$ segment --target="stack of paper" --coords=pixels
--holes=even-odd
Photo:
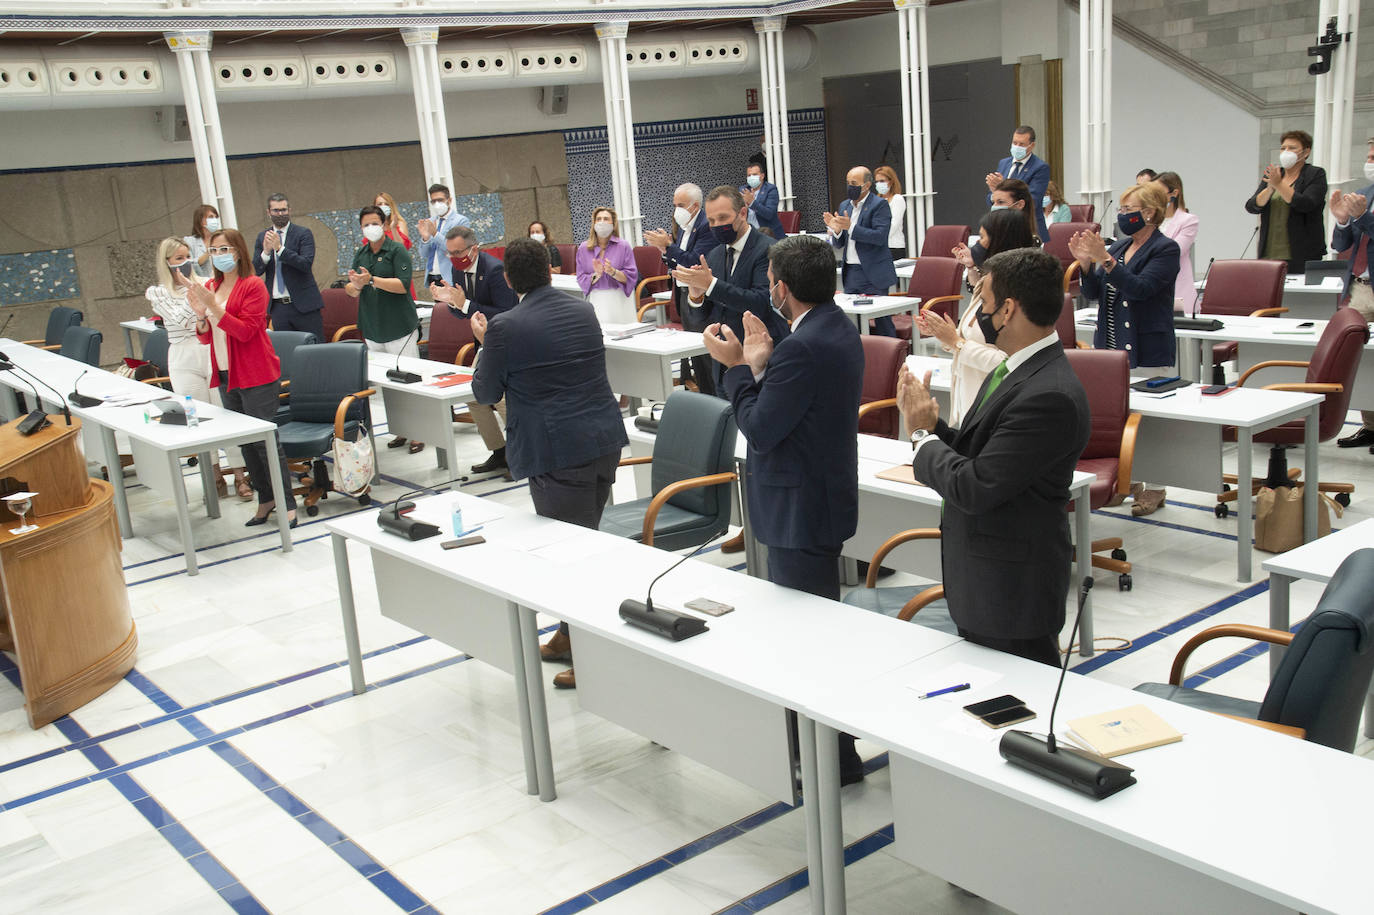
[[[1144,705],[1137,705],[1070,721],[1066,737],[1081,747],[1109,758],[1182,740],[1182,734]]]

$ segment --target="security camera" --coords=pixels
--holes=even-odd
[[[1329,72],[1331,67],[1331,58],[1336,48],[1349,37],[1344,38],[1337,30],[1336,18],[1332,17],[1328,21],[1325,32],[1317,38],[1317,45],[1309,46],[1307,50],[1308,56],[1320,58],[1308,66],[1308,74],[1315,76]]]

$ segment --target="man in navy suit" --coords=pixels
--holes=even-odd
[[[1352,249],[1346,270],[1344,294],[1348,297],[1350,307],[1360,312],[1367,322],[1374,321],[1374,291],[1371,287],[1371,275],[1369,264],[1374,251],[1374,214],[1370,213],[1369,204],[1374,198],[1374,184],[1357,193],[1332,192],[1329,205],[1331,214],[1337,223],[1333,232],[1332,249],[1338,252]],[[1362,427],[1353,434],[1337,439],[1340,447],[1369,447],[1374,454],[1374,411],[1361,410]],[[1374,138],[1370,138],[1364,173],[1366,180],[1374,181]],[[1355,269],[1358,262],[1362,268],[1357,275]]]
[[[844,291],[849,294],[884,295],[898,282],[889,241],[891,211],[889,202],[873,192],[873,174],[867,167],[859,166],[850,170],[846,178],[846,201],[841,204],[838,214],[824,213],[823,219],[828,229],[831,244],[842,252],[841,273]],[[887,336],[897,336],[891,316],[874,318],[874,327],[877,333]]]
[[[306,331],[315,334],[318,340],[324,340],[321,294],[313,276],[315,243],[310,229],[290,223],[290,205],[286,195],[278,193],[268,197],[267,208],[272,225],[257,235],[254,246],[253,261],[256,273],[262,276],[269,292],[270,302],[269,314],[274,330]]]
[[[551,287],[549,259],[545,245],[523,237],[508,244],[505,256],[505,279],[520,298],[518,305],[489,319],[480,310],[471,317],[474,336],[484,346],[472,381],[475,400],[490,405],[506,399],[509,411],[507,458],[513,477],[527,478],[536,513],[596,530],[611,489],[622,449],[628,442],[617,400],[607,379],[603,335],[594,313],[584,300]],[[567,656],[569,649],[566,627],[551,642],[554,657]],[[556,687],[576,686],[571,670],[554,677]]]
[[[445,241],[447,257],[439,262],[440,280],[428,287],[437,307],[441,303],[466,316],[480,312],[489,319],[516,306],[518,300],[515,292],[505,280],[505,269],[501,261],[490,254],[479,251],[476,235],[469,226],[455,225],[447,231]],[[488,459],[471,467],[472,472],[482,473],[508,470],[505,454],[506,442],[495,414],[500,413],[502,422],[506,421],[506,406],[504,398],[494,406],[475,402],[467,404],[474,424],[491,454]]]
[[[1004,179],[1014,179],[1023,181],[1028,185],[1036,219],[1037,233],[1043,244],[1049,238],[1043,208],[1041,204],[1050,180],[1050,170],[1048,164],[1033,154],[1037,135],[1031,126],[1022,125],[1015,128],[1010,149],[1011,155],[1000,160],[996,171],[988,174],[985,179],[988,190],[987,202],[991,207],[991,194]]]
[[[768,329],[773,340],[778,341],[788,333],[786,321],[773,310],[770,302],[767,251],[774,241],[750,227],[747,218],[749,210],[738,190],[723,184],[713,189],[706,197],[705,212],[717,246],[693,265],[680,264],[672,271],[673,277],[688,288],[687,312],[709,324],[721,324],[730,328],[738,340],[744,337],[744,314],[752,312]],[[724,397],[720,381],[725,369],[717,364],[714,369],[716,394]]]
[[[746,189],[741,192],[746,203],[756,218],[760,228],[768,229],[775,241],[786,237],[778,213],[780,197],[777,187],[768,181],[765,168],[761,161],[751,161],[747,168],[746,179]]]
[[[709,326],[702,339],[713,357],[726,367],[723,382],[748,448],[746,487],[749,515],[756,538],[767,546],[770,581],[837,601],[840,596],[839,557],[842,544],[856,533],[858,510],[857,463],[858,411],[864,371],[864,354],[856,327],[834,302],[834,257],[828,245],[812,237],[799,234],[769,248],[769,288],[778,308],[793,321],[791,334],[775,346],[766,325],[753,314],[744,314],[744,339],[722,324]],[[852,737],[841,736],[841,779],[846,784],[861,780],[864,772]]]
[[[645,231],[645,241],[660,249],[669,272],[680,264],[688,266],[695,264],[718,245],[703,210],[703,192],[697,184],[684,183],[675,190],[673,197],[675,230],[671,235],[661,228]],[[674,303],[685,330],[703,331],[707,323],[699,312],[687,309],[687,288],[675,280],[673,287]],[[698,356],[684,361],[702,394],[713,394],[715,389],[713,363],[708,356]]]

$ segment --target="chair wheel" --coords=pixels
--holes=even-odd
[[[1110,555],[1112,559],[1120,561],[1126,561],[1128,557],[1126,551],[1120,548],[1113,549]]]
[[[318,515],[319,509],[318,505],[308,505],[305,510],[308,517],[314,517]]]
[[[372,500],[369,494],[365,493],[357,497],[358,504],[361,506],[367,506],[371,504]]]
[[[1124,592],[1132,590],[1133,586],[1132,575],[1124,573],[1119,576],[1118,583],[1119,590]]]
[[[1219,519],[1224,519],[1228,517],[1230,513],[1229,506],[1225,503],[1218,503],[1214,508],[1214,514]]]
[[[1231,486],[1227,483],[1223,483],[1221,488],[1223,492],[1227,492],[1231,490]]]
[[[1335,501],[1343,507],[1348,507],[1351,503],[1350,494],[1342,492],[1337,494],[1334,498]]]
[[[187,459],[187,467],[194,467],[198,465],[198,457],[193,455]]]

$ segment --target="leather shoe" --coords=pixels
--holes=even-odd
[[[864,769],[860,768],[852,771],[841,771],[839,782],[842,787],[862,782],[865,777]]]
[[[471,467],[471,472],[480,473],[493,472],[507,469],[507,463],[505,457],[505,449],[501,448],[494,451],[487,460]]]
[[[720,548],[722,553],[735,553],[743,551],[744,547],[744,540],[742,530],[741,532],[723,543]]]
[[[1362,426],[1361,428],[1351,435],[1343,437],[1337,439],[1337,445],[1342,448],[1347,448],[1369,446],[1374,446],[1374,430]]]
[[[395,437],[386,444],[389,449],[401,448],[407,444],[407,439],[402,436]]]
[[[560,631],[555,633],[551,639],[540,647],[541,660],[548,662],[571,661],[572,656],[569,635],[564,632]]]
[[[555,675],[552,682],[556,689],[576,689],[574,670],[570,668]]]

